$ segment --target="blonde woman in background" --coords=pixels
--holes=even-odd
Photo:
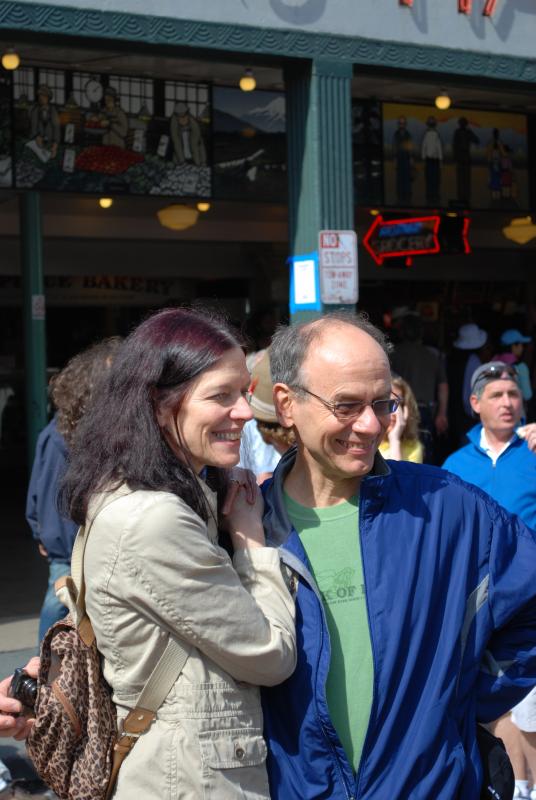
[[[423,463],[423,446],[419,439],[419,427],[420,418],[416,399],[410,386],[404,379],[398,376],[392,376],[392,393],[400,400],[400,404],[396,412],[391,415],[391,420],[384,439],[380,445],[379,450],[384,458],[409,461],[416,463]]]

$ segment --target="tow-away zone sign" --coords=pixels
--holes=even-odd
[[[321,298],[322,304],[356,304],[358,299],[358,273],[357,250],[357,237],[354,230],[325,230],[319,232],[319,261]]]

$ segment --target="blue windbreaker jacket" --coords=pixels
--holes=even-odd
[[[283,478],[294,462],[295,451],[285,454],[271,481],[264,485],[267,543],[279,547],[282,559],[298,577],[296,600],[298,661],[295,673],[281,685],[263,690],[266,737],[269,745],[268,765],[272,800],[474,800],[480,796],[481,768],[475,736],[476,721],[492,721],[515,705],[536,682],[536,536],[516,517],[510,515],[480,490],[437,468],[376,458],[374,470],[362,480],[360,495],[360,536],[374,669],[373,703],[358,775],[352,770],[330,718],[324,688],[330,663],[330,640],[320,595],[311,575],[302,545],[286,514],[282,492]]]
[[[470,443],[449,455],[442,468],[450,471],[468,482],[477,485],[508,510],[519,515],[529,527],[536,529],[536,455],[529,450],[527,443],[516,435],[505,451],[501,454],[494,465],[491,459],[479,445],[483,425],[479,424],[466,433]]]

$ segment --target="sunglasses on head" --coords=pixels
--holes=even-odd
[[[474,385],[486,379],[498,379],[505,375],[512,379],[517,381],[517,374],[514,368],[506,364],[499,366],[490,366],[484,371],[480,373],[474,383]]]

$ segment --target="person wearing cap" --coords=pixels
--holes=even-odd
[[[127,115],[119,105],[119,98],[117,90],[113,86],[109,86],[105,89],[104,96],[104,110],[101,117],[100,126],[107,129],[103,136],[102,141],[103,145],[120,147],[124,149],[126,146],[126,138],[129,127],[129,123]]]
[[[282,427],[279,423],[273,401],[273,393],[270,372],[269,350],[263,350],[258,352],[253,362],[251,375],[252,379],[250,389],[250,405],[254,418],[246,423],[243,430],[240,449],[241,458],[239,466],[251,470],[255,475],[259,484],[271,476],[282,455],[294,442],[292,431]]]
[[[509,511],[518,514],[530,528],[536,529],[536,457],[530,450],[525,440],[515,433],[523,418],[523,401],[518,375],[514,366],[498,361],[492,361],[479,366],[472,374],[470,400],[473,411],[480,416],[480,421],[467,434],[470,443],[451,454],[443,464],[443,468],[478,486],[489,494]]]
[[[518,515],[532,529],[536,528],[536,456],[530,449],[526,434],[535,426],[526,426],[525,430],[518,428],[523,414],[523,401],[518,374],[514,366],[497,360],[478,366],[471,378],[471,405],[475,413],[480,415],[480,422],[468,432],[469,444],[453,453],[442,467],[484,490],[509,511]],[[532,692],[514,709],[513,720],[523,727],[521,734],[506,715],[495,723],[494,732],[504,740],[513,765],[516,782],[515,797],[536,799],[536,786],[529,795],[525,761],[526,757],[536,782],[536,695]]]
[[[509,349],[493,357],[493,359],[514,365],[518,376],[519,385],[526,405],[532,397],[533,393],[530,378],[529,370],[527,364],[521,360],[523,353],[524,345],[532,342],[532,337],[523,335],[518,329],[508,329],[500,336],[500,343]]]

